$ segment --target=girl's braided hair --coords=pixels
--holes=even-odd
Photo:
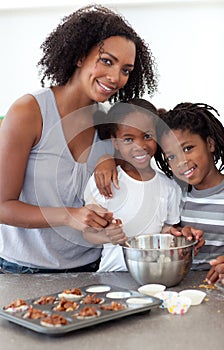
[[[220,165],[217,169],[221,172],[224,168],[224,127],[222,124],[213,113],[215,113],[219,116],[218,110],[206,104],[200,103],[191,103],[187,102],[178,104],[173,110],[160,114],[160,120],[157,125],[157,137],[158,147],[155,155],[155,159],[158,166],[169,178],[173,177],[173,174],[167,162],[164,157],[160,144],[161,137],[166,133],[168,133],[173,130],[177,130],[188,131],[193,134],[198,134],[205,142],[209,136],[215,141],[214,161],[216,165],[220,160]]]
[[[141,97],[146,92],[151,96],[155,91],[157,86],[156,67],[152,53],[144,41],[138,35],[127,21],[120,15],[107,8],[100,5],[89,5],[78,10],[68,16],[64,17],[61,22],[57,27],[46,39],[41,46],[43,52],[43,56],[38,63],[40,76],[42,76],[41,83],[44,87],[46,78],[52,85],[65,85],[72,76],[77,67],[77,63],[81,58],[86,57],[92,48],[97,45],[99,46],[99,55],[102,49],[104,40],[112,36],[122,36],[135,43],[136,49],[136,56],[134,68],[129,77],[127,84],[109,99],[110,102],[121,101],[127,100],[136,97]]]

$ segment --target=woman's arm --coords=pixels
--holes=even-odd
[[[32,147],[37,144],[40,139],[42,131],[42,120],[39,107],[34,97],[30,95],[26,95],[15,102],[8,112],[0,129],[0,222],[6,224],[20,227],[33,228],[38,228],[67,225],[77,229],[81,230],[88,226],[92,226],[97,228],[106,226],[108,222],[106,218],[107,212],[97,212],[92,209],[84,207],[80,208],[52,207],[40,207],[32,205],[19,201],[19,197],[22,189],[29,155]]]

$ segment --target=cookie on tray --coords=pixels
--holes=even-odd
[[[97,317],[101,314],[100,313],[96,308],[97,307],[89,306],[85,306],[85,307],[81,309],[76,314],[72,315],[78,319],[83,319]]]
[[[40,321],[40,324],[47,327],[59,327],[64,326],[69,324],[68,320],[62,316],[57,314],[52,314],[52,315],[45,318]]]
[[[112,311],[116,311],[123,310],[127,307],[124,304],[116,302],[117,301],[113,301],[109,304],[108,304],[100,306],[101,309],[103,310]]]
[[[74,288],[72,289],[66,289],[62,291],[62,292],[58,294],[58,296],[60,299],[64,298],[68,300],[77,300],[77,301],[81,299],[84,296],[82,292],[79,288]]]
[[[29,308],[29,304],[26,304],[28,303],[24,300],[22,299],[18,299],[14,301],[3,308],[6,311],[10,313],[13,313],[25,311]]]
[[[44,296],[46,295],[42,296],[38,299],[34,301],[34,304],[41,305],[50,305],[55,303],[59,300],[54,296]]]
[[[64,311],[67,312],[76,310],[79,306],[79,304],[74,301],[70,300],[68,300],[63,297],[58,304],[58,305],[54,307],[55,312],[56,311],[60,311],[60,312]]]
[[[97,296],[96,297],[96,293],[92,294],[89,294],[84,297],[82,301],[83,304],[102,304],[104,301],[104,299]]]
[[[33,308],[34,307],[30,307],[26,312],[23,317],[23,318],[36,319],[40,319],[44,318],[48,316],[48,313],[45,312],[41,310]]]

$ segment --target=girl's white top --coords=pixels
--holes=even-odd
[[[90,178],[85,191],[85,199],[86,203],[97,203],[106,208],[114,214],[114,218],[122,220],[124,233],[129,237],[145,233],[147,234],[160,233],[165,224],[172,225],[180,222],[180,206],[182,191],[175,181],[168,178],[160,172],[156,171],[155,175],[151,180],[145,181],[138,181],[129,176],[118,166],[118,178],[120,189],[113,188],[113,198],[107,199],[99,193],[94,180],[94,175]],[[109,243],[104,245],[99,271],[120,271],[127,270],[123,256],[122,248],[118,245],[113,245]]]

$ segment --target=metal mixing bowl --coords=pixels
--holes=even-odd
[[[149,283],[157,283],[165,285],[169,287],[176,285],[181,281],[188,272],[192,264],[195,241],[188,241],[183,236],[178,237],[168,234],[145,234],[130,238],[128,241],[129,247],[123,247],[124,258],[129,272],[136,281],[142,285]]]

